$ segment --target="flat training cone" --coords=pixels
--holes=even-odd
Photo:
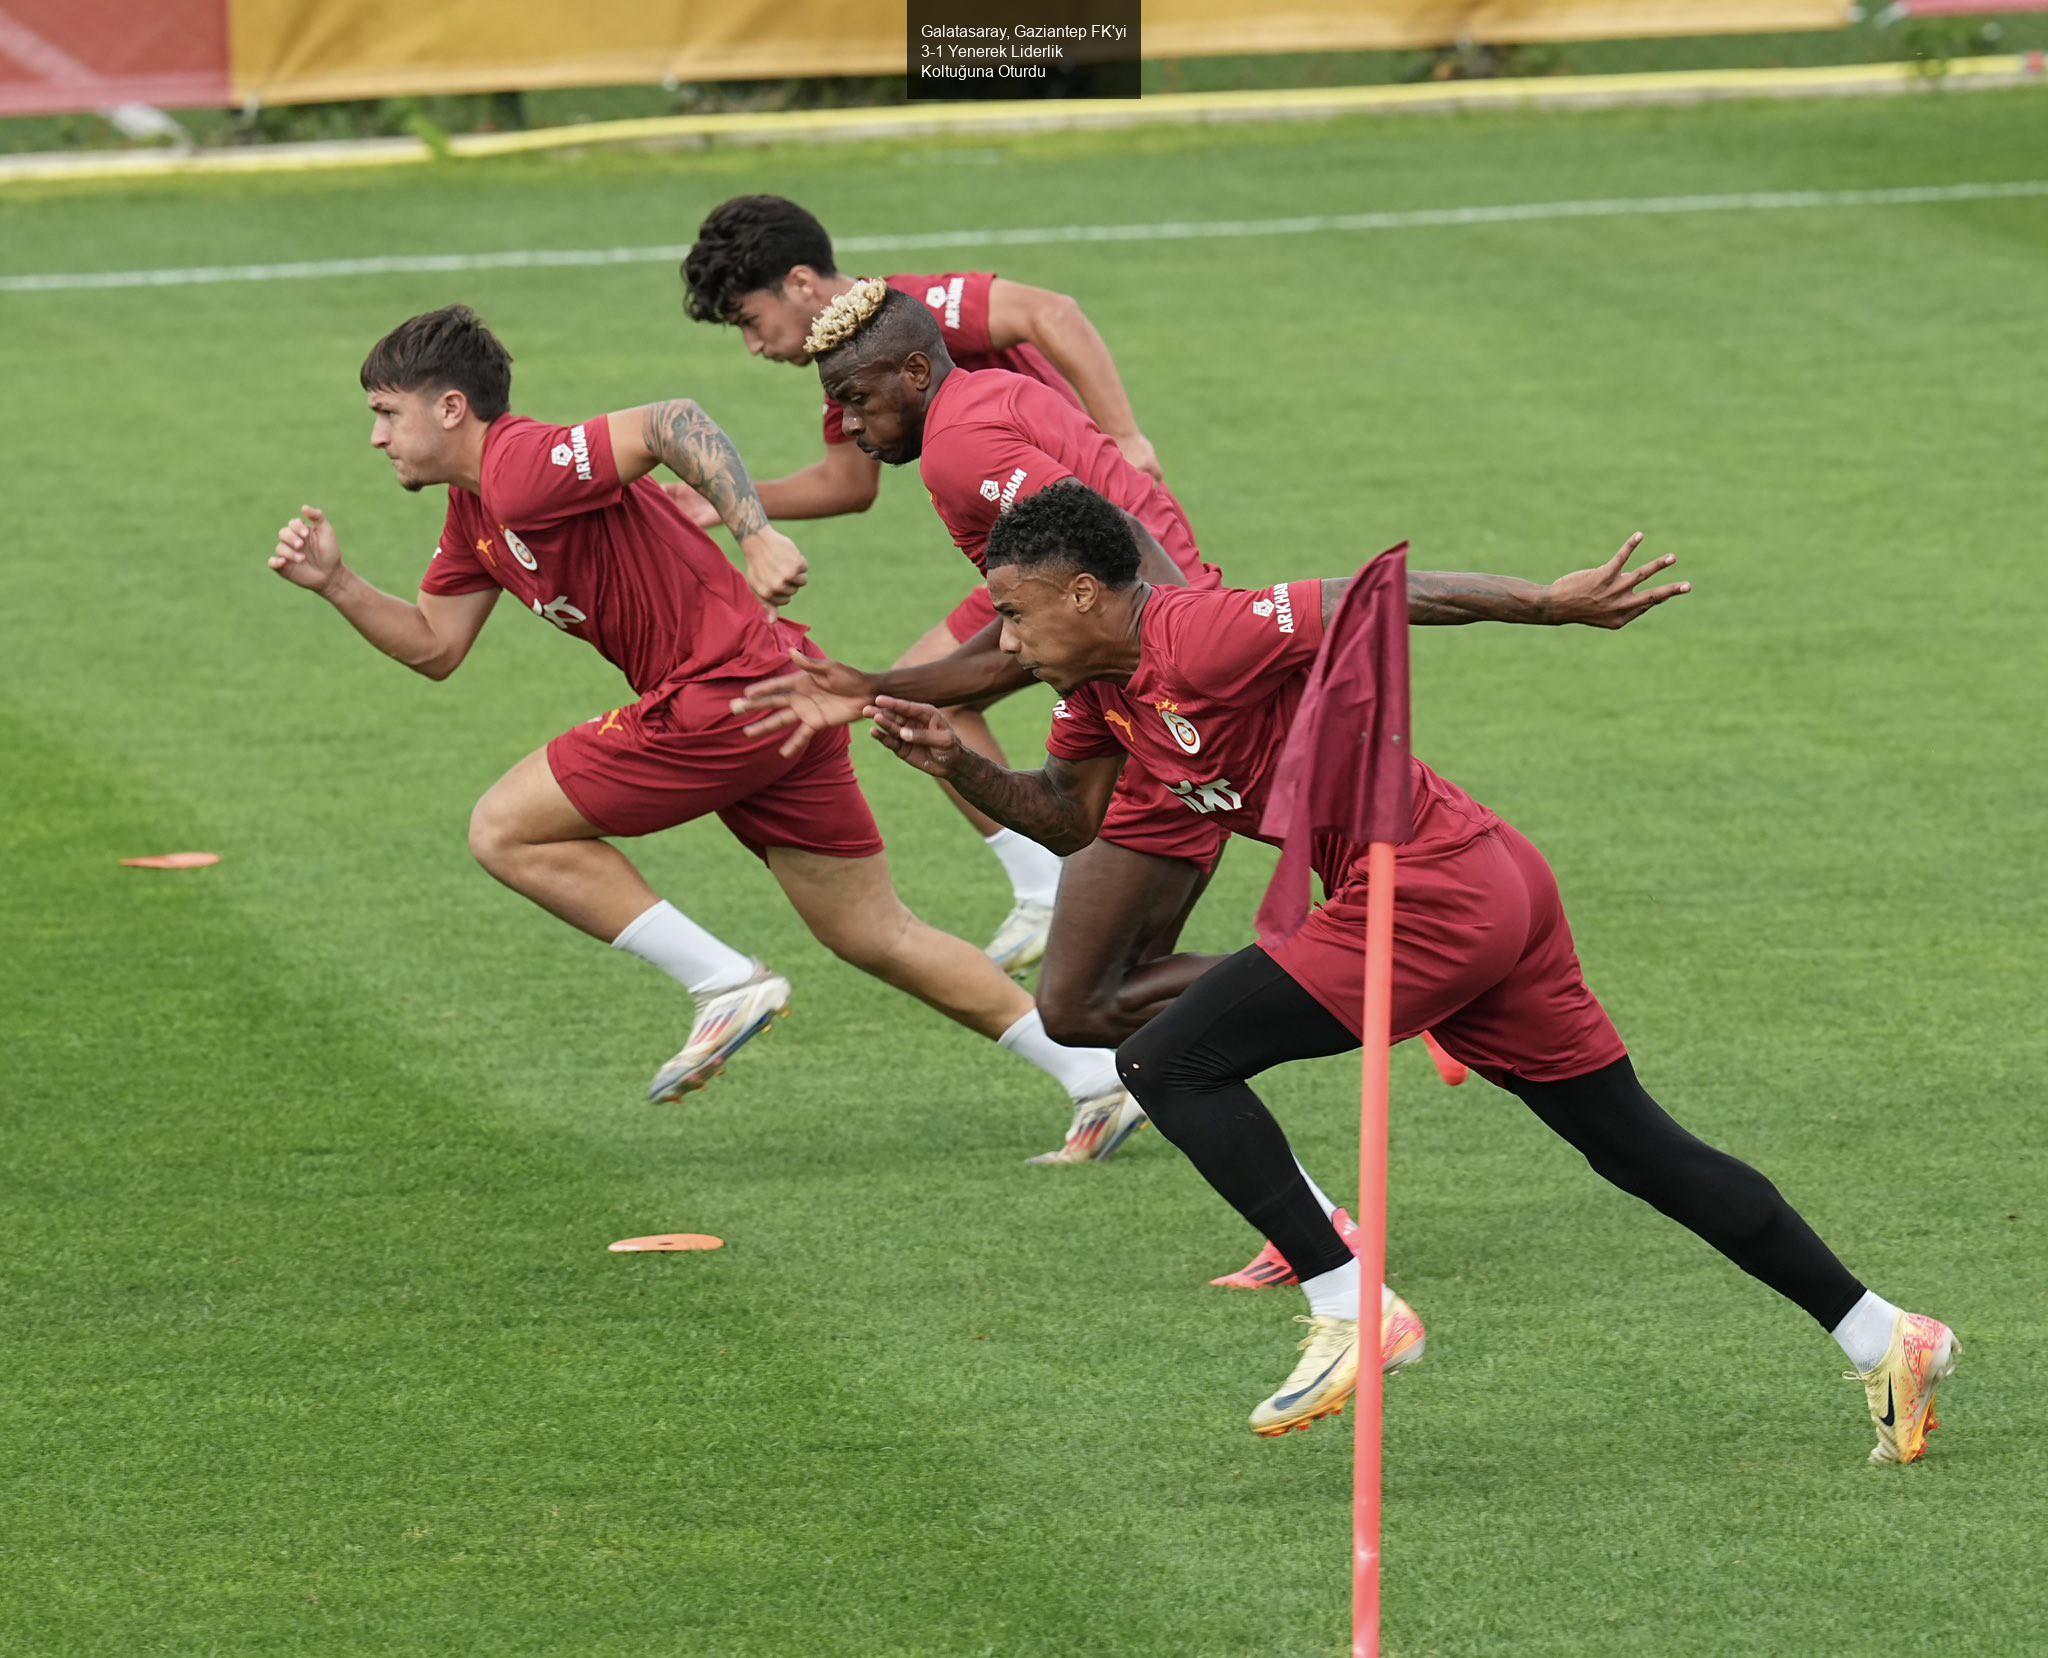
[[[609,1245],[609,1251],[615,1253],[672,1252],[708,1251],[721,1249],[725,1246],[723,1239],[708,1234],[678,1233],[653,1235],[623,1239]]]
[[[168,870],[196,869],[218,864],[221,860],[217,853],[196,851],[120,859],[120,863],[126,867]]]

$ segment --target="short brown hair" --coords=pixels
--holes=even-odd
[[[365,391],[384,390],[409,392],[427,389],[462,391],[477,417],[488,424],[508,412],[512,361],[510,353],[470,307],[458,304],[413,317],[385,336],[370,352],[361,366],[360,381]]]

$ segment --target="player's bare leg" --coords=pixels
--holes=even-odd
[[[994,822],[941,780],[938,786],[1002,863],[1012,885],[1013,908],[985,952],[1009,974],[1022,974],[1043,957],[1060,870],[1060,858],[1034,842]],[[948,716],[963,744],[998,764],[1007,765],[1005,754],[981,707],[950,708]],[[900,668],[925,664],[953,654],[960,644],[943,620],[912,644],[893,665]]]
[[[493,877],[578,929],[648,961],[682,984],[695,1001],[695,1015],[686,1045],[656,1074],[649,1098],[669,1100],[704,1086],[740,1048],[788,1006],[790,988],[786,979],[720,941],[654,894],[633,864],[578,812],[553,776],[543,748],[522,759],[482,796],[473,812],[468,840],[474,856]]]
[[[521,759],[483,795],[474,808],[469,829],[469,848],[479,863],[499,881],[580,930],[608,942],[659,900],[630,861],[601,837],[603,832],[583,818],[556,782],[542,748]]]
[[[1183,927],[1209,879],[1196,863],[1142,853],[1098,840],[1067,859],[1038,988],[1038,1004],[1049,1031],[1064,1043],[1113,1046],[1142,1028],[1185,985],[1167,983],[1139,970],[1172,955]],[[1216,958],[1187,958],[1186,983],[1201,975]]]
[[[1048,1038],[1031,997],[973,945],[930,926],[909,910],[894,888],[885,854],[847,860],[771,846],[767,853],[769,868],[815,938],[837,956],[1017,1054],[1061,1082],[1074,1102],[1077,1122],[1087,1119],[1089,1157],[1071,1160],[1101,1161],[1144,1120],[1116,1077],[1110,1050],[1063,1046]]]

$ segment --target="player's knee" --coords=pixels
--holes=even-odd
[[[836,957],[859,970],[880,975],[901,955],[910,918],[899,904],[894,915],[884,916],[834,914],[807,919],[814,939]]]
[[[1117,1070],[1124,1086],[1150,1110],[1154,1102],[1174,1087],[1179,1068],[1175,1063],[1176,1046],[1169,1016],[1161,1015],[1121,1042],[1116,1051]]]
[[[1046,1033],[1054,1041],[1068,1047],[1113,1047],[1133,1034],[1128,1021],[1118,1016],[1113,995],[1101,988],[1085,991],[1041,981],[1036,1001]]]
[[[491,793],[487,793],[475,804],[469,824],[468,845],[473,857],[487,870],[496,871],[504,866],[517,842],[509,817]]]

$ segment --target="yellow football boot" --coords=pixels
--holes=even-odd
[[[1356,1391],[1359,1357],[1359,1321],[1315,1315],[1297,1317],[1297,1322],[1309,1325],[1309,1334],[1299,1345],[1303,1355],[1279,1390],[1256,1407],[1249,1420],[1253,1431],[1263,1437],[1278,1437],[1292,1430],[1306,1431],[1313,1421],[1340,1412]]]
[[[1953,1374],[1963,1346],[1949,1327],[1932,1317],[1901,1311],[1895,1319],[1890,1346],[1883,1360],[1869,1373],[1847,1372],[1847,1378],[1862,1381],[1878,1441],[1869,1458],[1873,1464],[1908,1464],[1924,1456],[1927,1438],[1939,1425],[1934,1406],[1937,1386]]]

